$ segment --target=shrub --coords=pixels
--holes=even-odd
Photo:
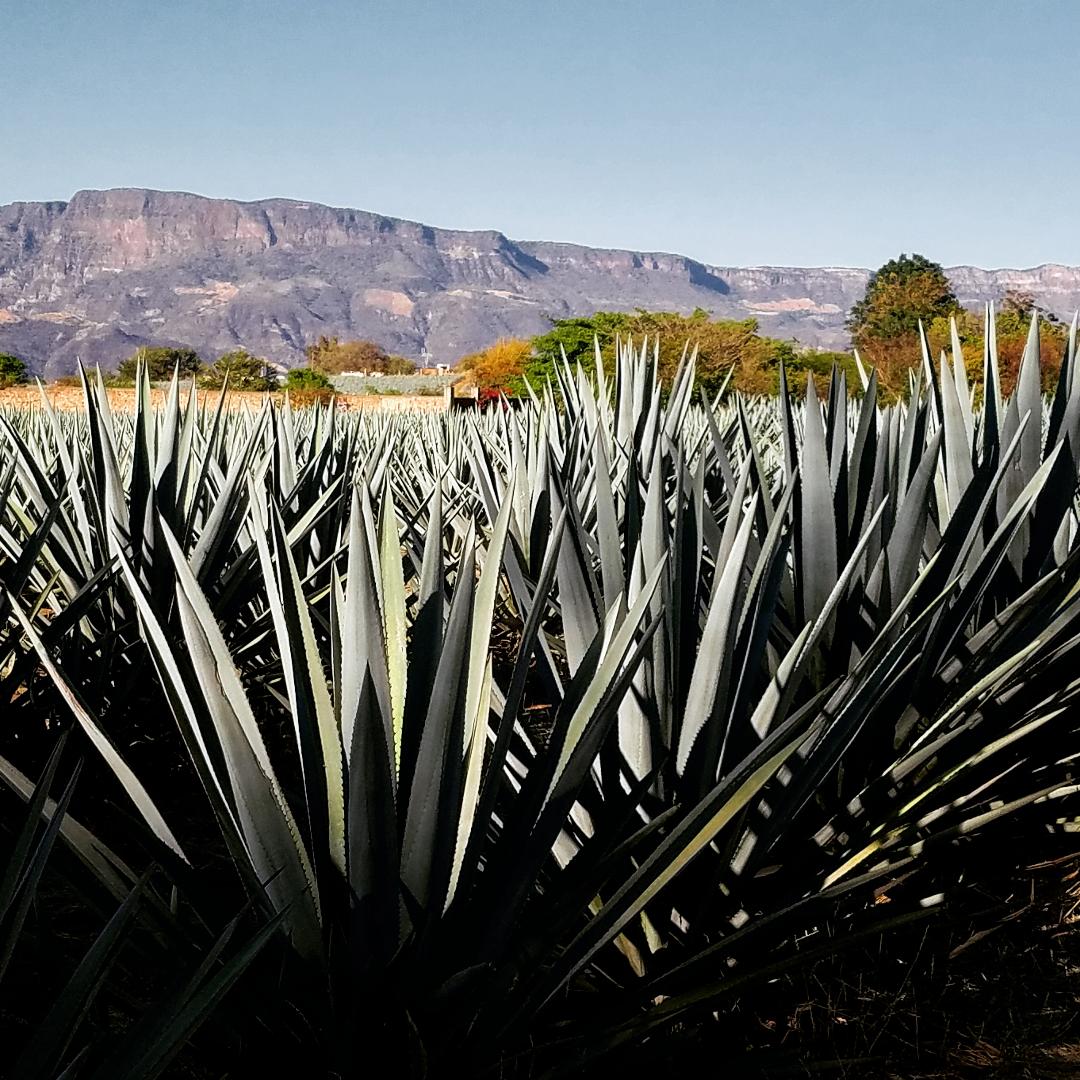
[[[331,381],[323,372],[308,368],[293,368],[288,372],[285,382],[286,389],[293,391],[310,391],[314,392],[323,391],[331,392],[333,388]]]
[[[0,388],[5,388],[25,382],[27,378],[27,370],[25,362],[15,355],[0,353]]]
[[[229,388],[244,391],[268,391],[277,389],[278,382],[271,374],[271,370],[266,360],[254,356],[242,348],[224,354],[209,368],[204,369],[199,379],[200,385],[210,389],[220,389],[227,381]]]
[[[415,374],[417,365],[414,361],[407,357],[395,355],[389,355],[386,361],[385,370],[388,375],[407,376]]]
[[[502,338],[485,350],[463,357],[456,366],[456,371],[464,373],[482,392],[493,389],[507,393],[511,384],[519,381],[524,375],[533,353],[533,346],[528,340]]]
[[[308,406],[318,403],[325,403],[331,400],[334,394],[333,386],[329,378],[321,372],[308,368],[294,368],[288,372],[285,383],[285,388],[289,393],[290,400],[295,404]]]
[[[148,346],[139,348],[135,353],[121,362],[116,371],[114,385],[121,386],[134,386],[136,373],[140,364],[146,369],[151,382],[162,382],[170,380],[177,370],[182,378],[196,375],[202,368],[202,362],[195,350],[185,347],[160,347]]]
[[[368,372],[375,371],[386,372],[392,368],[400,370],[402,358],[392,357],[377,343],[364,339],[341,342],[335,337],[322,336],[305,350],[310,369],[329,375],[347,371]],[[411,361],[405,361],[410,371],[412,367]]]

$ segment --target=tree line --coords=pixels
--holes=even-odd
[[[715,393],[730,376],[730,386],[747,394],[777,393],[782,366],[794,390],[805,387],[807,375],[824,381],[835,364],[846,372],[850,391],[860,391],[854,349],[866,368],[877,368],[882,395],[887,399],[902,396],[908,388],[908,372],[922,360],[921,325],[934,360],[951,347],[954,322],[972,383],[981,381],[984,340],[983,314],[962,308],[941,265],[918,254],[902,254],[871,274],[863,298],[852,307],[845,324],[852,337],[853,351],[823,351],[761,334],[757,319],[719,320],[700,308],[689,315],[641,310],[630,312],[601,311],[589,316],[555,320],[550,332],[528,339],[504,339],[459,361],[458,368],[482,390],[522,394],[526,385],[539,386],[553,374],[562,354],[591,373],[594,369],[597,342],[606,367],[613,364],[617,338],[649,339],[658,346],[660,376],[670,380],[688,344],[697,350],[697,380],[704,393]],[[1011,394],[1036,305],[1030,293],[1007,291],[996,308],[994,321],[1003,391]],[[1069,331],[1052,313],[1041,312],[1039,331],[1044,389],[1053,389]]]
[[[863,297],[852,308],[846,320],[854,351],[824,351],[762,334],[757,319],[716,319],[700,307],[689,315],[662,311],[600,311],[588,316],[552,320],[551,330],[531,338],[504,338],[485,349],[462,357],[454,367],[460,377],[486,394],[520,395],[552,378],[562,355],[592,374],[598,345],[606,367],[613,362],[617,339],[649,339],[658,351],[660,379],[670,382],[687,346],[696,350],[698,388],[711,396],[727,383],[746,394],[773,394],[779,390],[782,368],[794,390],[805,386],[807,376],[824,381],[835,364],[845,371],[852,393],[860,388],[854,349],[865,366],[876,368],[882,394],[891,399],[906,393],[909,370],[922,359],[921,331],[934,358],[951,347],[954,324],[972,383],[981,380],[984,315],[962,308],[941,265],[919,254],[901,254],[871,274]],[[207,388],[220,388],[226,381],[234,389],[260,391],[277,389],[282,382],[274,365],[242,348],[226,352],[208,365],[189,347],[146,346],[123,361],[107,381],[116,386],[133,386],[138,364],[146,365],[151,381],[168,380],[176,370]],[[307,365],[287,372],[284,386],[306,394],[329,394],[332,376],[346,372],[406,375],[417,370],[413,360],[392,354],[372,340],[321,336],[305,349]],[[1008,291],[997,305],[994,322],[1003,391],[1012,392],[1036,303],[1029,293]],[[1053,388],[1069,331],[1052,313],[1041,313],[1039,332],[1044,389]],[[0,354],[0,389],[26,380],[27,365],[15,355]]]
[[[221,388],[227,376],[231,388],[242,390],[271,390],[279,387],[276,367],[266,359],[255,356],[243,349],[228,351],[211,364],[205,364],[193,349],[182,347],[143,347],[121,363],[112,379],[116,385],[133,385],[138,365],[144,364],[152,382],[169,379],[177,369],[183,377],[194,377],[206,388]],[[404,357],[391,355],[375,342],[367,340],[342,341],[335,337],[321,336],[306,348],[307,367],[293,369],[285,376],[285,385],[291,389],[311,390],[328,389],[331,385],[330,376],[350,371],[375,372],[386,374],[409,374],[415,370],[414,362]]]
[[[106,375],[106,384],[118,387],[134,386],[139,366],[145,367],[151,382],[168,381],[176,371],[184,379],[194,378],[203,388],[220,389],[227,379],[230,387],[237,390],[260,391],[277,389],[280,385],[278,366],[241,348],[227,351],[208,364],[193,348],[186,346],[143,346],[119,363],[115,371]],[[336,337],[321,336],[306,348],[307,367],[293,369],[285,375],[284,384],[287,388],[307,391],[330,389],[332,375],[354,371],[392,375],[411,374],[416,370],[415,362],[405,357],[392,355],[375,342],[368,340],[340,340]],[[0,389],[26,382],[29,366],[14,354],[0,353]],[[73,375],[61,381],[76,380]]]

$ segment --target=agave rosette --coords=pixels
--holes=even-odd
[[[980,874],[983,837],[1023,858],[1038,838],[1071,826],[1076,810],[1077,487],[1080,398],[1074,323],[1056,394],[1043,401],[1035,323],[1012,398],[1001,398],[992,333],[977,384],[969,380],[959,341],[936,364],[925,347],[905,402],[881,408],[872,372],[852,398],[841,373],[803,397],[697,399],[689,350],[671,387],[660,387],[650,344],[624,342],[592,379],[567,365],[517,407],[451,414],[230,407],[173,383],[156,411],[143,374],[133,414],[113,414],[100,379],[85,378],[82,414],[37,409],[0,415],[0,671],[12,735],[47,748],[40,701],[70,717],[113,786],[117,810],[94,813],[93,830],[143,836],[209,925],[225,926],[240,892],[281,929],[282,997],[315,1022],[278,1033],[282,1043],[315,1039],[336,1068],[369,1051],[373,1033],[406,1041],[426,1063],[492,1069],[525,1049],[555,1068],[720,1009],[743,989],[848,940],[931,915],[956,886]],[[177,806],[198,806],[220,849],[211,866],[185,827]],[[179,774],[160,771],[138,740],[147,735],[186,763]],[[145,1075],[146,1058],[129,1052],[113,1075]],[[29,799],[16,764],[3,760],[0,776]],[[265,960],[263,938],[243,963]]]

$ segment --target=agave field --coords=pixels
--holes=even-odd
[[[606,374],[569,369],[514,411],[340,414],[331,406],[230,409],[175,384],[157,409],[143,376],[134,412],[113,414],[99,379],[86,379],[82,413],[38,407],[0,412],[0,820],[7,829],[0,870],[0,990],[4,1067],[10,1077],[236,1076],[378,1074],[391,1058],[399,1076],[570,1076],[720,1029],[734,1061],[748,1049],[744,1007],[817,959],[945,917],[957,895],[1064,845],[1080,812],[1080,547],[1078,535],[1080,388],[1074,323],[1056,394],[1042,399],[1035,326],[1014,397],[1001,398],[992,333],[976,386],[960,351],[916,366],[906,402],[880,407],[872,371],[853,397],[838,372],[825,392],[705,401],[695,396],[692,353],[669,388],[658,386],[651,347],[624,343]]]

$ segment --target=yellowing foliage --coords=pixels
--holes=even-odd
[[[464,357],[457,363],[457,369],[467,374],[468,379],[482,389],[508,388],[514,380],[520,379],[532,354],[532,344],[525,339],[502,338],[486,349]]]
[[[320,336],[317,341],[308,346],[306,350],[309,367],[326,375],[339,374],[343,372],[379,372],[387,374],[412,374],[415,370],[415,364],[407,358],[390,354],[374,341],[363,339],[341,341],[336,337]]]

